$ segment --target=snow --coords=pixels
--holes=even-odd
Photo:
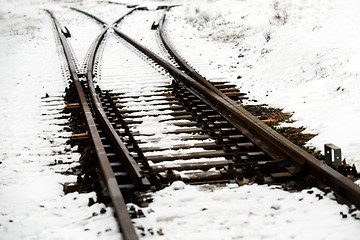
[[[149,208],[142,209],[147,217],[136,220],[137,224],[144,227],[144,239],[350,239],[358,235],[358,223],[348,219],[339,218],[339,211],[347,212],[346,206],[340,207],[333,201],[326,197],[320,200],[323,193],[316,189],[306,190],[299,193],[289,193],[273,187],[253,185],[247,185],[240,187],[236,185],[229,185],[225,187],[203,186],[198,187],[186,185],[181,182],[174,182],[171,186],[155,194],[155,200]],[[343,226],[340,231],[338,226]]]
[[[58,55],[50,18],[42,9],[50,6],[35,2],[21,4],[10,1],[5,1],[1,8],[1,27],[0,43],[1,49],[0,66],[1,76],[0,101],[0,130],[1,134],[0,143],[0,239],[71,239],[81,233],[80,239],[103,237],[107,239],[118,239],[119,235],[117,224],[112,215],[112,209],[98,203],[88,208],[89,198],[97,199],[94,193],[84,194],[75,193],[64,195],[62,183],[77,181],[75,176],[66,176],[59,173],[77,164],[79,156],[75,149],[71,149],[66,143],[71,133],[63,131],[64,119],[54,119],[61,116],[64,105],[63,98],[66,82],[61,70],[62,64]],[[53,164],[60,160],[74,163],[68,164]],[[100,214],[101,208],[106,208],[106,214]],[[46,93],[49,97],[45,98]]]
[[[360,132],[356,125],[360,112],[360,107],[356,100],[360,90],[357,86],[360,75],[358,65],[360,58],[358,45],[360,34],[357,30],[360,22],[359,12],[360,6],[359,1],[342,1],[338,0],[326,1],[273,1],[257,0],[253,1],[213,1],[204,8],[200,4],[208,1],[201,1],[182,8],[174,8],[174,24],[188,23],[192,25],[171,31],[174,36],[200,41],[196,45],[207,47],[191,48],[186,59],[198,57],[201,53],[202,58],[208,59],[215,72],[222,72],[223,77],[236,83],[250,98],[293,113],[294,126],[304,126],[307,131],[318,135],[307,144],[323,151],[324,143],[332,143],[342,148],[344,158],[360,167]],[[190,46],[180,46],[186,42],[177,38],[176,46],[182,51]],[[212,47],[218,46],[222,49],[204,53],[203,49]],[[274,16],[281,16],[277,20]]]
[[[360,114],[360,108],[357,100],[360,89],[357,83],[359,79],[359,17],[360,3],[356,0],[294,0],[290,1],[258,0],[215,0],[187,1],[171,1],[182,6],[173,8],[169,14],[169,34],[187,59],[209,79],[226,79],[235,83],[254,100],[292,112],[293,126],[304,126],[306,131],[319,134],[307,144],[322,150],[323,144],[331,142],[342,148],[344,157],[360,169],[360,131],[356,124]],[[63,195],[63,184],[76,181],[74,176],[59,173],[78,164],[79,154],[66,143],[71,133],[63,130],[65,120],[61,118],[64,105],[62,98],[67,79],[63,76],[64,62],[57,49],[50,19],[43,9],[51,9],[67,25],[75,37],[71,40],[80,64],[84,61],[88,47],[92,40],[84,38],[78,27],[83,25],[93,30],[94,38],[102,29],[75,12],[66,13],[64,6],[84,7],[109,23],[128,10],[121,6],[91,1],[62,1],[41,0],[21,1],[3,0],[0,10],[0,71],[2,75],[0,82],[0,239],[120,239],[119,231],[111,209],[100,203],[88,206],[89,198],[96,200],[95,193],[82,194],[74,193]],[[325,195],[317,189],[306,190],[296,193],[285,192],[275,186],[244,185],[202,186],[191,186],[177,181],[170,186],[153,194],[154,201],[146,208],[142,209],[147,217],[134,220],[141,239],[355,239],[360,233],[360,222],[348,214],[349,208],[334,201],[331,193]],[[124,30],[132,31],[132,36],[140,36],[141,26],[130,28],[124,25]],[[140,19],[158,18],[158,13],[143,13],[136,16]],[[142,1],[152,7],[169,1]],[[197,48],[189,47],[188,38],[196,43]],[[152,39],[143,41],[153,46]],[[130,16],[126,22],[135,24]],[[360,211],[354,211],[355,216],[360,217]],[[149,28],[153,23],[148,19]],[[101,214],[103,207],[107,211]]]

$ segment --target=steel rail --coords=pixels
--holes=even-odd
[[[347,201],[360,208],[360,187],[324,163],[294,144],[290,141],[258,119],[240,106],[236,102],[232,100],[199,74],[183,59],[180,56],[172,45],[164,30],[164,26],[166,15],[165,13],[159,24],[159,34],[166,48],[174,59],[185,72],[185,74],[175,67],[115,28],[114,32],[166,69],[172,74],[174,78],[191,88],[190,91],[200,98],[215,110],[216,110],[246,136],[261,148],[265,152],[275,160],[291,160],[301,171],[311,173],[319,181],[325,184]]]
[[[98,22],[104,26],[108,26],[108,24],[104,21],[94,15],[80,9],[74,7],[70,7],[70,9],[81,13],[84,14]],[[119,23],[127,16],[133,13],[134,11],[141,10],[141,9],[135,8],[129,11],[125,14],[116,20],[111,24],[111,26],[115,26]]]
[[[135,8],[131,10],[127,13],[113,22],[112,25],[112,26],[116,27],[118,23],[119,23],[127,16],[131,14],[135,11],[140,10],[136,8]]]
[[[148,188],[150,184],[149,180],[141,174],[141,170],[139,166],[126,147],[126,146],[119,136],[109,120],[106,115],[105,111],[99,98],[94,83],[94,69],[95,58],[98,50],[109,28],[107,26],[99,35],[96,39],[92,45],[92,49],[90,49],[90,55],[87,61],[87,70],[86,75],[92,101],[95,107],[94,110],[100,121],[103,127],[107,133],[118,155],[121,156],[122,162],[126,167],[135,186],[140,189]],[[94,19],[101,24],[106,25],[104,21],[97,17],[85,11],[75,8],[70,8]],[[137,9],[133,9],[118,19],[114,24],[119,22],[126,16],[132,13],[132,12]]]
[[[318,181],[323,183],[330,187],[333,191],[339,195],[348,202],[360,208],[360,187],[347,178],[294,144],[258,119],[217,89],[209,82],[203,78],[198,78],[194,79],[195,75],[189,76],[172,65],[151,51],[147,49],[128,36],[117,29],[113,29],[115,33],[124,39],[172,74],[173,77],[182,84],[187,86],[191,92],[200,98],[229,121],[239,130],[250,139],[275,160],[291,160],[301,171],[311,173]],[[168,41],[168,46],[171,46]],[[167,48],[172,49],[172,47]]]
[[[102,125],[105,130],[110,138],[111,142],[112,142],[117,154],[121,157],[121,161],[126,167],[134,184],[137,188],[142,189],[150,187],[150,183],[148,179],[141,174],[141,170],[138,164],[132,156],[124,143],[119,136],[109,120],[108,119],[100,99],[99,99],[94,82],[93,68],[94,66],[96,54],[105,35],[108,29],[105,29],[98,37],[95,42],[89,58],[87,64],[87,74],[86,74],[92,102],[95,106],[94,110]]]
[[[73,7],[71,7],[69,8],[75,11],[79,12],[85,15],[86,15],[91,18],[102,24],[103,26],[107,26],[107,23],[104,21],[100,19],[94,15],[80,9]]]
[[[71,77],[75,85],[78,95],[87,123],[88,128],[93,142],[100,165],[103,174],[106,182],[118,221],[124,239],[134,240],[138,239],[124,200],[123,196],[118,186],[118,184],[108,158],[100,137],[94,118],[89,106],[82,86],[73,61],[70,47],[62,31],[60,26],[53,13],[48,10],[44,10],[47,11],[53,20],[61,43],[62,43],[64,53],[66,57]]]
[[[312,174],[320,181],[331,187],[332,190],[349,202],[360,208],[360,187],[344,176],[296,145],[271,128],[255,117],[223,93],[198,73],[181,57],[173,46],[165,31],[164,27],[166,19],[166,13],[159,23],[159,34],[166,48],[177,63],[186,73],[197,81],[202,84],[221,97],[229,104],[228,108],[234,117],[227,117],[236,127],[257,144],[264,151],[276,160],[289,159],[296,165],[303,170],[307,170]],[[277,153],[281,153],[279,157]]]

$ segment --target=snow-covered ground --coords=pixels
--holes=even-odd
[[[306,127],[307,131],[319,134],[309,144],[321,150],[324,143],[332,142],[342,148],[345,157],[360,168],[360,131],[355,125],[360,114],[360,105],[356,103],[360,90],[358,85],[360,69],[358,65],[360,58],[359,46],[360,2],[356,0],[291,0],[286,1],[264,0],[217,0],[185,1],[171,1],[184,6],[174,8],[169,15],[169,32],[180,50],[189,48],[186,40],[192,38],[198,45],[185,52],[188,58],[200,59],[206,66],[197,66],[208,77],[222,77],[234,82],[253,99],[293,112],[294,125]],[[63,63],[58,54],[50,19],[42,9],[46,8],[65,13],[63,6],[86,6],[87,11],[102,12],[105,19],[110,8],[100,4],[100,9],[94,10],[98,2],[74,0],[63,1],[39,0],[24,1],[2,0],[0,10],[0,68],[1,72],[0,109],[0,239],[118,239],[120,235],[110,207],[104,215],[99,212],[106,206],[97,203],[88,208],[89,198],[96,198],[94,193],[84,194],[75,193],[64,195],[62,191],[62,183],[75,181],[74,177],[58,174],[77,162],[79,155],[65,143],[71,133],[63,131],[64,119],[53,119],[62,115],[62,97],[66,83],[61,70]],[[217,187],[204,186],[198,187],[177,182],[167,188],[154,194],[154,202],[143,210],[147,218],[135,219],[141,239],[355,239],[360,233],[360,222],[349,216],[347,206],[339,204],[332,200],[332,193],[325,196],[316,189],[291,194],[275,187],[252,185],[239,187],[232,185]],[[60,160],[71,164],[53,164]],[[154,5],[154,0],[142,3]],[[110,19],[117,19],[112,11]],[[161,5],[169,1],[159,1]]]
[[[195,28],[185,27],[173,30],[173,35],[178,36],[177,47],[183,42],[183,49],[190,48],[188,59],[201,53],[203,57],[228,79],[236,83],[250,98],[293,113],[294,126],[304,126],[307,132],[319,134],[308,143],[323,151],[323,144],[332,143],[342,148],[343,155],[351,163],[355,163],[360,169],[360,131],[356,124],[360,116],[360,105],[357,98],[360,93],[358,85],[360,78],[360,51],[358,44],[360,37],[359,27],[360,23],[360,1],[323,0],[319,1],[304,0],[263,0],[241,1],[225,0],[223,1],[197,1],[196,3],[173,9],[175,22],[172,26],[188,23]],[[197,48],[193,48],[182,39],[196,39],[193,35],[201,37],[203,41],[198,43]],[[222,49],[203,52],[204,48],[212,46],[214,41],[218,41],[217,45]],[[204,7],[201,3],[207,3]]]
[[[0,208],[0,239],[93,239],[105,237],[109,239],[119,239],[119,234],[117,224],[113,217],[111,208],[107,208],[106,214],[100,214],[101,209],[106,207],[102,204],[98,204],[88,207],[89,198],[96,199],[95,193],[85,194],[72,193],[64,196],[62,183],[77,181],[74,176],[66,176],[58,173],[76,165],[79,157],[75,150],[65,144],[71,133],[63,131],[65,119],[54,119],[62,116],[62,112],[64,105],[63,98],[66,81],[62,74],[62,62],[57,52],[52,24],[49,17],[42,9],[55,7],[51,1],[2,1],[0,9],[0,70],[1,74],[0,101]],[[72,164],[53,164],[60,161],[67,162]],[[44,98],[48,94],[49,98]]]

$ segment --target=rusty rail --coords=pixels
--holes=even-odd
[[[71,7],[69,8],[75,11],[79,12],[93,19],[98,22],[104,26],[108,25],[107,24],[107,23],[94,15],[80,9],[73,7]]]
[[[350,180],[331,168],[291,142],[248,112],[228,97],[195,71],[182,59],[179,56],[166,35],[163,26],[167,15],[164,15],[159,24],[160,34],[165,46],[181,67],[185,72],[181,71],[135,41],[125,34],[114,28],[114,32],[168,71],[180,84],[186,86],[191,92],[218,112],[246,136],[259,146],[265,152],[275,160],[289,160],[301,170],[311,174],[320,182],[327,185],[336,193],[348,202],[360,208],[360,187],[355,184]]]
[[[83,111],[86,119],[88,128],[93,142],[103,175],[111,197],[115,212],[117,216],[119,225],[124,239],[134,240],[138,239],[124,200],[123,196],[118,186],[118,184],[109,162],[105,149],[103,145],[91,111],[89,106],[82,86],[73,61],[70,47],[62,31],[60,26],[53,13],[48,10],[46,10],[54,21],[55,28],[57,29],[58,36],[63,47],[63,50],[67,60],[70,73],[76,88],[81,105]]]
[[[80,9],[73,7],[71,7],[69,8],[75,11],[79,12],[93,19],[104,26],[105,28],[107,25],[107,23],[94,15]],[[144,9],[134,7],[136,8],[134,8],[116,20],[112,23],[112,26],[116,26],[119,23],[127,16],[131,14],[135,11],[140,10],[144,10]]]
[[[147,49],[128,36],[117,29],[113,31],[168,71],[179,83],[186,86],[191,92],[218,112],[244,134],[261,148],[265,152],[275,160],[283,160],[287,159],[291,161],[301,170],[312,174],[319,181],[327,185],[336,193],[340,195],[343,199],[360,208],[360,187],[355,184],[350,180],[303,150],[281,135],[248,112],[220,91],[209,82],[194,71],[188,68],[189,76],[164,60],[151,51]],[[175,56],[174,50],[168,38],[162,33],[162,37],[166,43],[165,44],[173,56]],[[186,65],[182,62],[178,61],[178,64]],[[166,20],[164,16],[161,25]]]
[[[93,70],[95,59],[96,53],[108,29],[105,29],[98,37],[95,42],[89,58],[87,64],[87,74],[86,74],[90,91],[92,102],[95,105],[94,110],[96,114],[110,139],[118,155],[121,156],[122,163],[124,163],[132,180],[136,187],[140,189],[149,187],[150,183],[146,177],[141,174],[141,170],[139,166],[130,153],[112,125],[108,119],[106,115],[105,111],[99,98],[94,84],[93,77]]]
[[[302,170],[308,171],[320,181],[327,185],[344,199],[360,208],[360,187],[353,182],[307,152],[294,144],[290,141],[259,120],[236,103],[224,94],[198,73],[178,54],[165,32],[164,25],[167,17],[165,13],[159,24],[159,33],[164,45],[180,67],[184,69],[187,74],[222,98],[226,102],[222,111],[225,118],[226,118],[249,138],[256,143],[261,149],[272,157],[277,160],[289,159]],[[213,96],[209,95],[216,103],[217,96]]]

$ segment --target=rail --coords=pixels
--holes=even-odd
[[[164,26],[166,18],[165,13],[159,24],[159,32],[164,45],[180,67],[184,69],[187,74],[212,91],[226,102],[222,111],[224,116],[249,138],[256,143],[259,147],[273,158],[278,160],[289,159],[299,167],[302,171],[308,171],[312,174],[320,181],[331,187],[333,191],[338,194],[349,202],[360,208],[360,187],[344,176],[302,149],[281,135],[259,120],[236,103],[215,87],[203,77],[199,74],[180,56],[172,45],[165,32]],[[214,103],[219,102],[217,96],[209,94],[208,96],[214,99]]]
[[[114,27],[114,32],[168,71],[180,85],[186,86],[188,90],[220,114],[247,137],[255,143],[266,153],[275,160],[279,161],[286,160],[290,160],[300,170],[304,173],[308,173],[314,176],[320,182],[330,187],[337,194],[349,203],[351,203],[360,208],[360,187],[355,184],[350,180],[314,157],[313,156],[297,146],[268,126],[244,109],[236,102],[232,100],[194,70],[182,59],[181,59],[172,45],[164,30],[164,26],[166,14],[159,23],[159,29],[161,38],[165,46],[180,66],[180,70],[141,45],[131,38]],[[88,77],[93,75],[88,73]]]
[[[150,182],[141,173],[141,169],[137,163],[131,155],[123,142],[117,133],[108,119],[104,109],[98,96],[94,83],[93,74],[93,70],[95,59],[96,53],[108,29],[105,29],[98,37],[95,42],[94,46],[89,57],[87,65],[88,69],[86,74],[91,96],[92,102],[95,106],[94,110],[102,125],[106,131],[118,155],[121,156],[122,162],[126,165],[131,177],[133,182],[138,189],[145,188],[150,186]]]
[[[70,47],[62,31],[60,26],[53,13],[48,10],[46,10],[54,21],[55,28],[57,29],[58,36],[63,47],[63,50],[67,60],[71,77],[75,85],[81,105],[83,111],[86,119],[88,128],[92,139],[104,178],[114,207],[115,213],[118,219],[118,224],[125,239],[134,240],[138,239],[124,200],[123,196],[118,186],[118,184],[109,162],[105,149],[103,145],[92,113],[89,106],[82,86],[73,61]]]

